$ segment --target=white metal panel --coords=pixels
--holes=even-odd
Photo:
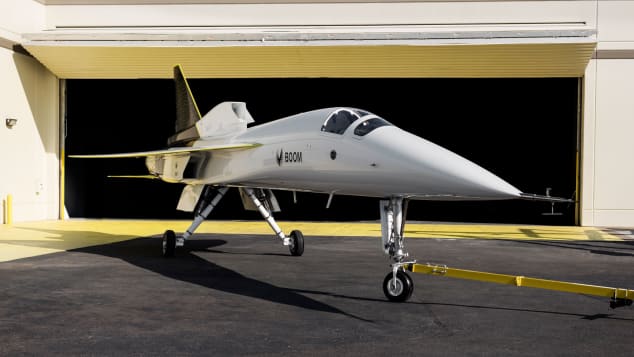
[[[252,26],[286,26],[301,25],[305,26],[342,25],[385,25],[414,24],[459,26],[473,24],[488,24],[492,25],[511,24],[583,24],[591,28],[596,28],[596,3],[592,1],[469,1],[465,2],[445,1],[423,1],[421,2],[313,3],[211,4],[131,5],[112,5],[108,6],[88,5],[47,6],[48,28],[72,28],[173,27]]]
[[[213,1],[195,4],[178,1],[167,4],[143,1],[131,2],[138,5],[121,5],[116,1],[107,1],[110,5],[98,5],[104,1],[50,1],[46,3],[84,3],[88,5],[47,5],[47,31],[29,34],[25,47],[52,71],[62,78],[170,78],[169,68],[178,63],[184,65],[193,77],[544,77],[581,76],[595,42],[593,35],[578,36],[580,31],[595,32],[596,8],[594,1],[574,1],[443,1],[340,3],[228,3]]]
[[[594,213],[594,226],[607,227],[625,227],[630,228],[634,226],[634,210],[627,210],[609,209],[604,210],[596,210]]]
[[[634,59],[626,60],[600,60],[597,65],[596,100],[595,167],[595,210],[631,210],[634,214],[634,190],[632,186],[634,179],[634,141],[631,136],[634,131],[634,114],[632,105],[634,89]],[[602,223],[595,220],[595,224]]]
[[[614,42],[619,41],[634,42],[634,1],[630,0],[608,1],[598,1],[598,21],[600,28],[598,35],[600,42]]]
[[[10,32],[17,36],[23,33],[27,33],[41,30],[44,28],[46,16],[45,10],[45,6],[34,1],[16,0],[2,0],[0,3],[0,31]]]
[[[144,4],[148,5],[165,4],[210,4],[245,3],[320,3],[345,2],[350,3],[361,2],[376,3],[374,2],[395,3],[418,2],[440,2],[437,0],[344,0],[346,1],[338,0],[33,0],[46,5],[140,5]],[[448,3],[455,2],[483,2],[482,0],[444,0]],[[490,0],[485,2],[498,2],[502,1],[511,2],[517,2],[522,0]],[[594,0],[585,0],[589,2]]]
[[[184,65],[193,77],[542,77],[581,76],[595,42],[593,35],[596,23],[596,7],[593,1],[443,1],[344,3],[261,3],[243,4],[210,2],[195,4],[176,1],[168,5],[136,1],[134,5],[97,5],[103,1],[72,1],[63,3],[84,3],[89,5],[47,5],[47,31],[26,35],[30,40],[24,46],[58,76],[65,78],[170,78],[169,68],[178,63]]]

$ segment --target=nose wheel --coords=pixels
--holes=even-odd
[[[404,302],[408,300],[411,296],[413,292],[414,287],[413,282],[410,276],[402,270],[398,270],[396,273],[392,272],[388,273],[385,278],[383,282],[383,291],[386,297],[389,301],[396,302]]]

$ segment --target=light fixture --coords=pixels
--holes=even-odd
[[[16,125],[18,120],[15,118],[6,118],[5,123],[7,128],[11,129]]]

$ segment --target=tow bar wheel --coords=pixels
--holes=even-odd
[[[387,274],[384,280],[383,285],[383,291],[388,300],[394,302],[405,302],[412,296],[414,284],[409,275],[404,272],[399,270],[396,274],[396,276],[391,272]]]

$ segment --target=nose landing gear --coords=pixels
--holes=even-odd
[[[414,287],[411,277],[403,270],[403,266],[410,263],[404,261],[408,256],[404,244],[404,227],[407,208],[407,201],[400,197],[393,197],[388,200],[381,200],[380,205],[381,211],[382,243],[384,252],[389,256],[392,263],[392,272],[388,273],[383,282],[383,292],[388,300],[394,302],[405,302],[411,297]]]
[[[399,268],[396,272],[388,273],[383,282],[383,291],[388,300],[394,302],[403,302],[408,300],[412,295],[414,287],[413,282],[410,276]]]

